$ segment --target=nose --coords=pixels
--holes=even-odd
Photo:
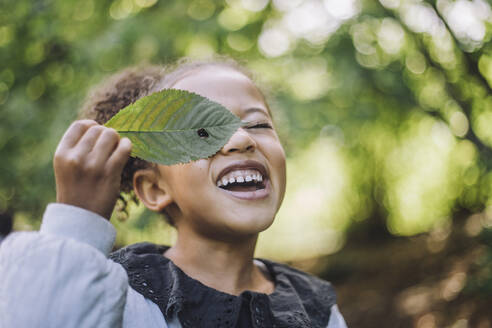
[[[223,148],[220,150],[221,154],[225,155],[234,153],[253,152],[256,150],[256,143],[253,138],[249,134],[249,133],[242,128],[239,128],[232,136]]]

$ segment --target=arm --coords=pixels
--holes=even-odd
[[[50,204],[46,210],[40,232],[23,232],[10,234],[0,246],[0,327],[17,327],[21,328],[36,327],[121,327],[128,286],[127,277],[123,268],[106,257],[113,244],[115,232],[111,224],[98,215],[80,208],[61,204]]]
[[[47,208],[40,232],[10,234],[0,245],[0,327],[121,327],[128,284],[126,274],[119,265],[107,259],[107,255],[113,245],[115,233],[114,228],[103,218],[109,218],[118,195],[121,173],[130,153],[131,145],[128,139],[120,139],[115,131],[98,125],[93,121],[86,120],[73,123],[59,142],[54,159],[58,204],[52,204]]]

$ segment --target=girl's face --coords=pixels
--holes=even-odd
[[[286,180],[285,154],[273,125],[267,106],[262,95],[249,78],[234,69],[217,66],[211,66],[191,72],[172,87],[174,88],[194,92],[221,104],[249,124],[235,132],[226,145],[213,157],[185,164],[169,166],[158,166],[162,181],[174,203],[171,207],[178,230],[187,229],[216,238],[250,235],[256,234],[271,225],[284,196]]]

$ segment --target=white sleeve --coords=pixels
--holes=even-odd
[[[329,321],[327,328],[347,328],[346,322],[345,321],[336,304],[331,307],[331,313]]]
[[[0,245],[0,328],[15,327],[21,328],[42,327],[84,328],[89,327],[121,327],[128,286],[127,274],[120,265],[107,259],[115,238],[115,230],[109,222],[95,213],[73,206],[61,204],[49,204],[45,212],[40,232],[23,232],[11,233]]]
[[[154,328],[181,328],[181,326],[177,327],[172,325],[165,320],[161,311],[157,305],[137,292],[133,288],[129,287],[128,290],[123,320],[123,328],[133,328],[137,327]]]

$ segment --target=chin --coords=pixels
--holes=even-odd
[[[270,215],[250,213],[249,215],[245,216],[237,216],[232,219],[230,218],[226,221],[228,222],[227,226],[228,230],[238,235],[248,235],[257,234],[265,230],[270,227],[274,220],[274,216]]]
[[[211,239],[227,241],[232,242],[236,242],[244,238],[256,237],[261,232],[267,229],[273,223],[275,212],[270,209],[266,210],[263,208],[243,208],[245,207],[225,212],[215,208],[211,211],[203,208],[192,213],[188,213],[187,217],[194,219],[190,220],[183,219],[182,224],[193,226],[192,230]]]

